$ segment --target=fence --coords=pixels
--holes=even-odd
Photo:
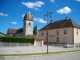
[[[33,46],[33,44],[29,43],[10,43],[4,42],[0,42],[0,47],[14,47],[25,46]]]
[[[70,46],[71,48],[71,46],[80,48],[80,43],[75,43],[77,44],[69,44],[71,45],[63,44],[49,44],[49,46],[59,47]]]

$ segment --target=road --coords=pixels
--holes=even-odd
[[[69,53],[63,54],[51,55],[38,56],[37,57],[31,56],[23,56],[19,57],[7,58],[2,58],[1,56],[0,60],[80,60],[80,52],[75,52],[77,53]]]
[[[0,54],[22,54],[31,53],[35,53],[46,52],[46,48],[47,50],[46,46],[40,47],[35,47],[31,46],[29,47],[1,47],[0,50]],[[80,50],[80,48],[67,48],[59,47],[49,46],[49,52],[54,52],[63,51],[76,50]]]

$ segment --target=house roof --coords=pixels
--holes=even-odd
[[[15,29],[9,28],[7,33],[11,34],[15,34],[17,30],[18,29]]]
[[[23,32],[23,28],[19,28],[21,29],[17,29],[16,33],[20,33]]]
[[[23,28],[15,29],[9,28],[8,31],[9,34],[14,34],[23,32]]]
[[[61,20],[53,22],[54,23],[50,23],[38,31],[45,30],[47,29],[48,26],[48,29],[53,29],[62,28],[71,27],[75,27],[80,28],[80,25],[75,22],[75,21],[69,18],[67,19],[68,18]]]
[[[44,40],[44,38],[38,35],[28,35],[24,37],[32,38],[38,40]]]
[[[1,32],[0,33],[0,34],[5,35],[7,35]]]

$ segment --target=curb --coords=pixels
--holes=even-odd
[[[73,51],[75,52],[71,51],[73,52],[66,51],[65,52],[57,53],[52,53],[46,54],[42,54],[38,55],[38,54],[33,55],[35,54],[31,55],[21,55],[24,56],[29,56],[36,57],[48,55],[53,55],[62,54],[66,54],[71,53],[80,52],[80,51]],[[4,59],[5,58],[10,58],[19,57],[21,56],[13,56],[15,55],[11,56],[3,55],[4,56],[0,56],[0,57]]]

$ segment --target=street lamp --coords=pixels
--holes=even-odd
[[[45,21],[47,16],[47,28],[46,26],[47,30],[47,55],[48,53],[48,42],[49,44],[48,39],[48,28],[49,30],[48,22],[48,18],[49,16],[52,20],[52,12],[46,12],[48,13],[44,15],[44,19]]]

